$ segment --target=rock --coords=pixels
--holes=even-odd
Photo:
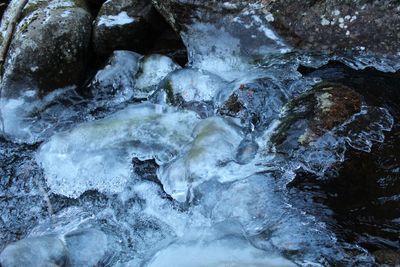
[[[201,33],[195,38],[200,39],[210,30],[202,31],[194,25],[214,25],[221,36],[229,35],[239,41],[241,47],[246,47],[246,52],[256,56],[259,52],[286,51],[292,47],[307,50],[332,53],[343,56],[355,55],[364,56],[372,56],[380,60],[387,57],[395,68],[400,68],[398,61],[400,54],[398,45],[400,24],[400,6],[397,0],[371,1],[358,0],[354,1],[327,0],[317,1],[287,1],[283,0],[269,1],[250,0],[245,2],[236,0],[224,1],[207,1],[197,0],[193,1],[175,0],[153,0],[154,5],[176,31],[188,35],[186,41],[192,43],[190,37],[195,30]],[[363,65],[369,65],[374,63],[363,60]]]
[[[266,11],[269,11],[274,19],[272,24],[285,39],[291,44],[299,48],[332,52],[342,52],[365,51],[370,52],[378,57],[386,55],[398,56],[400,51],[397,44],[400,37],[400,7],[399,2],[395,0],[373,1],[355,0],[357,1],[342,1],[338,0],[330,1],[318,1],[290,2],[281,0],[265,5]]]
[[[341,125],[353,115],[361,111],[361,96],[353,90],[340,84],[326,83],[321,83],[309,91],[294,99],[286,105],[284,114],[280,124],[271,139],[272,143],[284,150],[299,146],[306,146],[321,136],[335,127]]]
[[[400,266],[400,251],[395,251],[387,249],[381,249],[383,250],[378,250],[374,252],[373,253],[377,262],[377,263],[381,264],[385,266]]]
[[[142,56],[136,53],[129,51],[114,51],[104,68],[98,71],[90,85],[91,92],[95,99],[107,101],[114,103],[121,103],[128,100],[133,97],[138,96],[138,94],[135,89],[136,79],[135,81],[135,76],[139,69],[139,61]]]
[[[35,1],[31,0],[23,11],[23,16],[18,25],[9,50],[4,67],[4,73],[2,87],[2,96],[8,98],[15,98],[25,91],[37,88],[39,95],[43,96],[50,91],[70,85],[79,85],[85,73],[87,50],[90,42],[91,16],[82,0],[67,0]],[[6,14],[2,21],[1,29],[3,34],[9,18]],[[12,3],[6,13],[13,12]]]
[[[2,267],[6,267],[33,266],[31,267],[42,266],[48,267],[55,266],[65,266],[69,263],[68,258],[68,252],[65,244],[57,235],[48,235],[46,236],[29,238],[21,240],[7,246],[0,255],[0,264]]]
[[[102,57],[107,57],[113,50],[130,50],[142,53],[146,53],[152,45],[157,35],[161,32],[162,28],[166,26],[162,18],[152,6],[149,0],[111,0],[105,2],[101,8],[97,17],[94,23],[93,36],[93,43],[95,52]]]

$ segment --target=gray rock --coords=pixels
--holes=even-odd
[[[23,16],[16,29],[4,67],[3,85],[2,97],[16,97],[28,89],[37,88],[41,96],[52,90],[70,85],[80,84],[85,71],[87,50],[90,42],[91,22],[91,16],[82,0],[53,0],[49,1],[37,0],[31,0],[24,9]],[[8,22],[6,14],[2,21],[2,35]],[[13,12],[12,7],[6,12]]]
[[[150,1],[144,0],[111,0],[105,2],[101,8],[94,24],[93,35],[93,43],[95,52],[101,56],[108,56],[113,50],[128,50],[137,51],[142,53],[147,51],[156,37],[158,31],[157,27],[162,24],[162,18],[152,6]]]
[[[23,266],[30,267],[42,266],[46,267],[55,266],[66,266],[68,263],[68,252],[65,243],[56,235],[45,236],[23,239],[7,246],[0,255],[0,265],[3,267],[18,267]]]

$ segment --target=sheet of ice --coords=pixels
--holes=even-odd
[[[160,167],[157,174],[166,192],[178,201],[183,202],[187,200],[192,201],[192,190],[202,183],[211,179],[220,182],[229,182],[245,178],[260,169],[255,166],[256,159],[245,164],[236,161],[239,147],[245,137],[236,121],[219,117],[212,117],[204,120],[195,127],[193,134],[194,139],[190,144],[183,148],[182,152],[171,162]],[[247,150],[242,150],[243,153],[254,153],[257,151]],[[243,155],[240,157],[247,157]]]
[[[292,267],[296,266],[295,264],[282,257],[271,255],[250,245],[247,240],[236,237],[227,237],[223,239],[207,241],[202,240],[183,243],[174,244],[156,254],[155,256],[147,266],[152,267],[168,266],[185,267],[189,266],[194,267],[222,267],[226,266],[233,267],[241,267],[245,266],[252,267],[259,267],[263,266],[276,267]]]
[[[4,133],[12,139],[18,142],[34,143],[40,140],[44,137],[52,134],[55,129],[61,126],[61,118],[69,117],[65,120],[70,120],[76,116],[76,112],[74,111],[74,107],[66,108],[62,105],[54,105],[54,103],[58,103],[68,99],[72,101],[75,97],[79,98],[74,90],[74,87],[66,87],[68,88],[59,89],[54,91],[43,98],[39,99],[34,89],[25,91],[22,95],[17,98],[0,98],[0,105],[1,113],[4,125]]]
[[[161,164],[169,161],[187,143],[191,141],[191,131],[199,120],[194,112],[182,111],[146,103],[144,104],[132,105],[110,116],[100,120],[81,124],[72,130],[54,135],[49,141],[42,145],[37,154],[37,160],[43,167],[48,185],[54,193],[75,198],[88,190],[96,190],[109,193],[121,192],[131,175],[131,159],[136,157],[144,160],[154,158]]]
[[[129,16],[126,11],[123,11],[116,15],[104,15],[100,17],[97,23],[98,26],[102,26],[103,25],[107,27],[113,27],[121,25],[129,24],[135,22],[135,19]]]

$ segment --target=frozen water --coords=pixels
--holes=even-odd
[[[176,105],[181,102],[208,101],[212,101],[220,90],[230,90],[230,87],[228,83],[218,76],[207,71],[189,68],[184,68],[186,69],[177,70],[169,74],[160,84],[160,91],[156,93],[159,101],[162,103],[170,103]]]
[[[101,100],[106,101],[110,104],[118,104],[127,101],[133,97],[137,97],[142,94],[135,89],[135,83],[136,85],[135,75],[138,71],[139,67],[139,61],[142,56],[136,53],[129,51],[114,51],[107,64],[102,70],[98,71],[91,83],[90,87],[93,95],[96,100]]]
[[[186,243],[181,243],[172,245],[156,254],[154,258],[147,266],[151,267],[168,266],[185,267],[189,266],[196,267],[221,267],[226,266],[239,267],[243,266],[256,267],[266,266],[275,267],[289,267],[296,266],[295,264],[281,257],[270,255],[266,252],[252,246],[247,240],[235,237],[228,237],[224,239],[207,241],[203,240],[198,240]]]
[[[153,54],[148,56],[143,57],[140,62],[140,67],[136,82],[136,88],[143,92],[143,97],[147,97],[149,94],[155,90],[157,86],[167,75],[175,70],[182,68],[170,59],[169,57],[157,54]]]
[[[73,264],[111,266],[322,266],[365,254],[355,246],[350,245],[355,255],[346,255],[344,245],[320,219],[294,207],[287,197],[287,186],[300,168],[320,176],[343,159],[347,145],[368,152],[374,143],[383,141],[384,132],[391,129],[394,120],[386,109],[364,106],[363,110],[338,127],[326,133],[307,146],[299,146],[287,151],[278,151],[270,138],[286,115],[282,109],[291,99],[308,90],[321,80],[317,78],[304,78],[297,70],[299,64],[312,66],[324,64],[330,57],[287,53],[290,49],[264,21],[274,19],[255,16],[250,5],[245,11],[251,16],[239,16],[215,23],[190,25],[183,36],[189,52],[189,67],[182,69],[169,58],[159,55],[141,56],[129,51],[116,51],[105,68],[99,71],[90,85],[91,98],[80,97],[72,88],[57,91],[43,99],[37,98],[33,90],[18,98],[1,100],[6,133],[22,141],[34,142],[45,140],[36,152],[35,158],[43,170],[43,176],[36,165],[24,159],[16,166],[17,172],[26,175],[33,169],[38,180],[43,179],[48,186],[44,189],[36,188],[29,200],[36,196],[34,203],[19,202],[29,207],[34,215],[47,208],[50,218],[33,220],[26,237],[44,241],[49,236],[63,242]],[[220,114],[220,108],[235,93],[244,108],[243,114]],[[146,98],[155,90],[156,103],[129,104],[132,98]],[[111,25],[131,21],[123,13],[103,22]],[[9,211],[1,216],[0,225],[9,226],[12,217]],[[146,180],[148,175],[134,165],[150,162],[143,170],[158,178]],[[22,190],[7,192],[6,198],[23,197]],[[204,108],[208,112],[201,112],[202,116],[191,110]]]
[[[191,140],[191,132],[198,120],[194,113],[185,111],[180,112],[173,109],[151,104],[139,104],[130,106],[104,119],[79,125],[71,131],[56,134],[40,148],[37,158],[45,172],[47,183],[54,193],[70,197],[76,197],[88,190],[95,190],[112,193],[121,192],[125,186],[127,181],[131,175],[131,158],[137,157],[143,160],[154,158],[161,163],[169,161],[173,155],[177,154],[181,147]]]

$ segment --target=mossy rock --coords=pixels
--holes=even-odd
[[[86,67],[86,61],[90,40],[92,18],[86,7],[85,1],[68,1],[72,6],[66,4],[67,1],[54,0],[50,1],[40,1],[28,4],[24,11],[24,16],[18,25],[9,50],[4,68],[2,97],[18,97],[24,90],[36,88],[39,95],[43,96],[53,90],[71,85],[78,85],[83,81]]]
[[[329,83],[320,83],[311,90],[295,98],[286,105],[284,114],[280,124],[271,139],[272,143],[279,146],[285,143],[290,146],[297,145],[307,145],[322,135],[347,121],[353,115],[361,111],[362,97],[356,92],[350,88],[339,84]]]

